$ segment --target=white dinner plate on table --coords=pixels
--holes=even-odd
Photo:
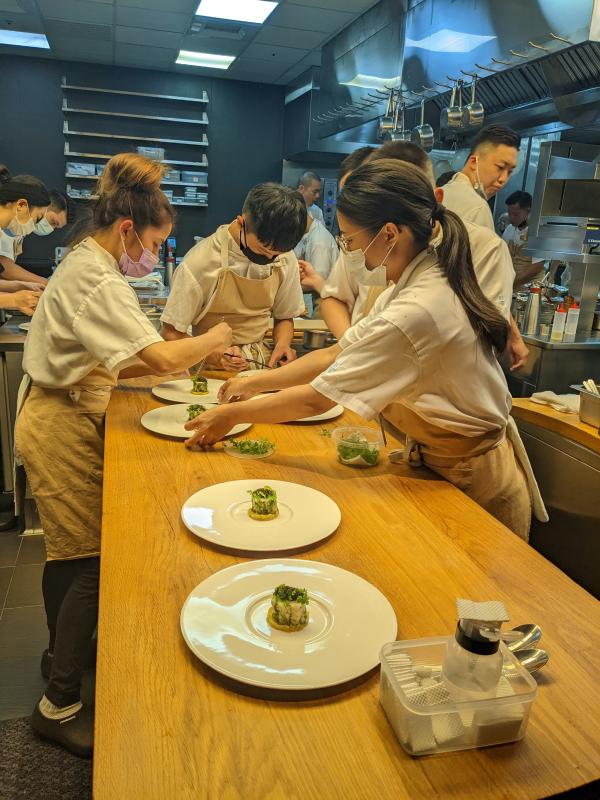
[[[224,381],[215,379],[207,379],[208,394],[201,395],[192,393],[192,384],[191,379],[185,379],[165,382],[153,387],[152,394],[162,400],[166,400],[171,402],[192,404],[193,403],[209,403],[214,404],[218,402],[218,392]]]
[[[332,408],[320,414],[296,420],[293,422],[305,423],[326,421],[335,419],[344,413],[344,407],[341,405],[337,405]]]
[[[269,559],[239,563],[213,574],[194,589],[183,606],[180,618],[181,629],[186,643],[199,659],[220,673],[243,683],[272,689],[305,690],[335,686],[359,677],[378,666],[381,646],[396,639],[397,623],[393,609],[383,594],[371,584],[353,573],[325,563],[298,559]],[[309,596],[309,622],[303,630],[291,633],[272,629],[266,620],[273,591],[280,583],[307,589]]]
[[[186,430],[184,426],[188,419],[187,409],[189,404],[178,404],[156,408],[144,414],[141,418],[141,423],[144,428],[154,433],[179,439],[189,439],[193,431]],[[251,427],[251,423],[236,424],[225,436],[235,436]],[[200,399],[194,402],[200,403]]]
[[[184,503],[181,514],[183,522],[190,531],[199,537],[214,544],[233,549],[249,552],[270,552],[285,551],[303,547],[322,541],[336,530],[341,520],[341,512],[337,504],[325,494],[310,487],[285,481],[262,479],[246,479],[211,485],[195,493]],[[266,485],[270,486],[276,491],[279,514],[274,520],[254,520],[247,513],[252,504],[249,492]]]
[[[31,324],[30,322],[25,322],[27,323],[22,323],[18,325],[19,330],[24,331],[26,332],[30,330]]]

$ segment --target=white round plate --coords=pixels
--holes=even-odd
[[[30,321],[25,323],[19,324],[18,329],[26,332],[30,330],[31,325]]]
[[[185,429],[184,425],[188,420],[188,416],[187,409],[190,404],[179,404],[161,407],[152,410],[144,414],[141,418],[141,422],[142,426],[151,432],[179,439],[189,439],[193,432]],[[246,430],[251,427],[251,423],[241,423],[234,426],[225,436],[234,436]],[[200,403],[200,399],[196,402]]]
[[[190,531],[202,539],[227,548],[251,552],[273,552],[291,550],[319,542],[334,532],[340,524],[341,512],[336,503],[326,495],[310,487],[289,482],[264,479],[252,479],[226,482],[209,486],[193,495],[184,503],[181,514],[183,522]],[[248,492],[266,485],[271,486],[277,493],[279,516],[272,520],[264,521],[252,519],[248,514],[251,502]]]
[[[327,411],[313,416],[300,419],[293,421],[296,422],[302,423],[309,422],[318,422],[332,420],[340,416],[344,411],[344,407],[341,405],[337,405]]]
[[[204,395],[192,394],[192,384],[191,379],[184,379],[166,382],[153,387],[152,394],[162,400],[180,403],[218,403],[218,392],[224,380],[207,379],[208,394]]]
[[[371,584],[350,572],[328,564],[300,559],[269,559],[239,563],[213,574],[194,589],[183,606],[180,619],[181,628],[185,641],[195,655],[206,664],[224,675],[247,684],[275,689],[304,690],[334,686],[361,676],[378,666],[381,646],[396,639],[397,623],[393,609],[383,594]],[[273,590],[282,583],[307,589],[309,596],[309,623],[302,631],[289,633],[271,629],[266,618]]]

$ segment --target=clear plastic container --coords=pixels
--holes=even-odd
[[[441,673],[450,637],[431,638],[395,642],[384,645],[381,652],[380,702],[403,748],[411,755],[423,755],[483,747],[520,740],[525,735],[532,703],[537,693],[537,683],[504,644],[500,644],[504,662],[496,697],[477,700],[461,700],[443,681]]]
[[[353,426],[346,426],[333,429],[332,440],[336,450],[338,461],[345,465],[357,467],[372,467],[378,463],[381,450],[384,445],[380,431],[374,428]]]

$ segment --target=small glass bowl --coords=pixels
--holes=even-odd
[[[334,429],[332,439],[339,462],[345,465],[362,468],[375,466],[379,460],[380,452],[384,445],[383,439],[380,431],[374,428],[353,426],[345,426]]]

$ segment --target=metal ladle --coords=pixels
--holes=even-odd
[[[515,653],[526,648],[533,648],[542,639],[542,632],[540,627],[532,623],[517,626],[506,635],[508,649]],[[518,638],[514,638],[514,633],[519,633],[522,635]]]
[[[523,667],[532,673],[543,667],[549,661],[549,654],[543,649],[532,648],[521,650],[515,653],[515,656]]]

